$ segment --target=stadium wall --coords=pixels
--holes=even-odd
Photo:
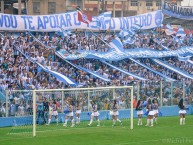
[[[1,117],[0,120],[0,127],[17,126],[28,125],[32,125],[32,116],[25,116],[21,117]],[[162,116],[178,116],[179,114],[179,110],[178,106],[163,106],[165,107],[160,107],[159,110],[161,112]],[[124,110],[119,110],[119,118],[122,119],[126,119],[130,118],[130,110],[128,109]],[[102,110],[104,111],[100,111],[100,120],[110,120],[111,118],[111,117],[108,110]],[[81,114],[81,118],[82,122],[84,119],[85,121],[90,119],[90,116],[91,112],[84,112]],[[193,114],[193,105],[189,106],[188,105],[189,110],[187,110],[187,114],[189,115]],[[59,114],[59,118],[58,116],[60,122],[64,122],[64,114],[60,113],[62,114]],[[137,118],[136,109],[134,112],[134,118]],[[143,117],[146,117],[144,114]],[[144,108],[144,112],[146,112],[145,110]]]

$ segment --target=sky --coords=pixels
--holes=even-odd
[[[193,0],[183,0],[181,3],[182,6],[193,6]]]

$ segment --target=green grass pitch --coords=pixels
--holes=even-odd
[[[112,127],[112,121],[109,120],[101,121],[101,126],[96,128],[96,122],[90,127],[86,126],[88,122],[82,122],[81,125],[71,128],[70,127],[64,128],[61,123],[57,127],[55,123],[49,126],[39,125],[37,127],[37,136],[32,138],[32,132],[28,133],[32,130],[31,126],[21,127],[14,127],[0,128],[0,145],[173,145],[171,144],[180,145],[193,145],[193,115],[186,116],[186,124],[182,126],[179,125],[179,117],[160,117],[158,121],[160,122],[152,127],[148,127],[144,126],[146,122],[146,118],[143,118],[143,126],[137,126],[137,119],[134,119],[134,129],[130,131],[130,120],[124,120],[122,127],[118,124],[114,127]],[[25,133],[20,133],[25,131]]]

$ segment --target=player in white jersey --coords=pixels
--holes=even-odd
[[[153,99],[152,103],[153,101],[153,106],[154,116],[154,120],[157,125],[158,112],[159,114],[158,107],[158,103],[157,99]]]
[[[93,99],[91,103],[92,107],[92,112],[90,122],[88,125],[89,127],[93,122],[94,117],[95,117],[98,123],[97,127],[98,126],[100,126],[100,122],[99,117],[100,113],[99,115],[98,108],[96,107],[98,107],[95,101]]]
[[[68,118],[70,118],[71,122],[71,127],[74,127],[75,123],[74,125],[74,116],[73,118],[74,113],[73,115],[74,104],[73,100],[69,99],[68,99],[66,103],[67,103],[66,108],[64,111],[65,115],[66,115],[65,118],[65,123],[63,125],[65,128],[67,126]]]
[[[80,102],[77,101],[76,108],[76,124],[79,124],[80,123],[80,119],[81,109]]]
[[[49,115],[48,124],[45,125],[50,125],[50,123],[53,115],[55,118],[57,126],[58,124],[58,110],[57,105],[55,99],[52,104],[52,102],[50,102],[49,107]]]
[[[180,109],[179,113],[180,117],[180,125],[185,125],[185,118],[186,112],[186,108],[183,102],[183,99],[180,99],[178,106]]]
[[[153,105],[151,99],[148,100],[147,108],[148,114],[146,127],[147,126],[153,127],[153,115],[154,117]]]
[[[142,121],[143,109],[143,102],[140,98],[140,100],[138,100],[136,108],[138,117],[138,126],[141,125],[143,125]]]
[[[120,125],[122,125],[122,121],[118,119],[119,112],[118,111],[118,105],[116,100],[115,99],[112,107],[113,114],[112,115],[113,121],[113,125],[111,126],[115,126],[116,121],[120,122]]]

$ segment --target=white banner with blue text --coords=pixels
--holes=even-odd
[[[0,30],[25,31],[59,31],[61,26],[64,30],[69,29],[82,29],[103,30],[116,30],[129,29],[133,24],[137,24],[143,27],[141,28],[144,29],[148,29],[157,27],[161,26],[163,19],[163,15],[161,11],[159,10],[160,11],[156,11],[135,16],[128,17],[112,18],[110,20],[105,18],[105,14],[103,18],[100,14],[100,16],[96,16],[92,18],[93,20],[91,23],[87,24],[78,21],[77,12],[78,11],[76,11],[65,13],[49,15],[39,15],[35,16],[25,15],[16,15],[4,14],[0,14]],[[98,23],[100,23],[100,27],[99,25]]]

